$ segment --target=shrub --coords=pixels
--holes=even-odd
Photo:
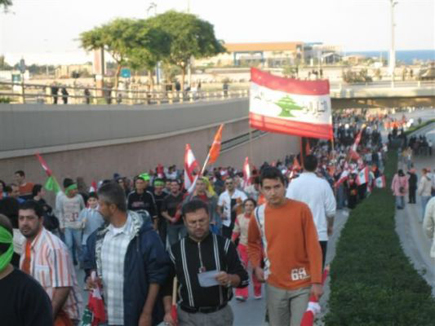
[[[417,272],[402,250],[399,238],[395,231],[395,216],[394,199],[389,188],[393,176],[397,169],[397,153],[389,152],[385,173],[387,180],[387,187],[383,189],[374,189],[373,193],[352,211],[337,245],[336,256],[331,266],[331,294],[329,300],[330,311],[325,318],[326,325],[365,325],[369,326],[402,325],[434,325],[435,317],[435,301],[431,294],[431,288]]]

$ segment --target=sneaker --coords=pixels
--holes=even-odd
[[[242,296],[236,296],[236,300],[240,301],[241,302],[247,301],[245,300],[247,299]]]
[[[258,300],[262,299],[262,295],[261,294],[259,295],[255,295],[254,298],[256,300]]]

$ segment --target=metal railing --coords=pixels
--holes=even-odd
[[[27,83],[22,83],[0,82],[0,103],[5,102],[15,104],[31,103],[48,104],[69,104],[73,105],[80,104],[109,104],[144,105],[155,105],[202,101],[222,100],[248,97],[249,93],[249,89],[230,90],[214,90],[166,91],[148,91],[140,88],[145,86],[133,86],[128,89],[99,88],[78,86],[70,86],[58,84],[54,85],[46,85]]]

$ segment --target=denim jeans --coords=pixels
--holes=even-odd
[[[422,213],[422,215],[420,215],[419,221],[420,219],[420,223],[422,223],[425,215],[425,209],[429,200],[431,199],[431,196],[421,196]]]
[[[76,261],[82,261],[83,257],[82,256],[82,230],[75,229],[69,228],[65,228],[64,236],[65,238],[65,243],[67,246],[71,256],[72,261],[75,258]]]
[[[400,209],[403,209],[405,207],[405,203],[404,196],[396,196],[396,207]]]

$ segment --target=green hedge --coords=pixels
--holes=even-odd
[[[368,325],[372,326],[401,325],[435,326],[435,301],[431,294],[431,288],[417,272],[402,250],[398,236],[395,231],[395,215],[394,199],[389,188],[393,176],[397,168],[397,154],[389,151],[385,173],[387,178],[387,187],[383,189],[374,189],[373,193],[352,211],[346,225],[341,234],[337,247],[336,256],[331,266],[331,292],[329,300],[329,312],[325,317],[326,325],[336,326],[341,325]]]
[[[431,119],[419,125],[415,125],[408,129],[405,133],[407,135],[411,134],[411,133],[415,132],[415,131],[425,127],[430,124],[435,122],[435,119]]]

